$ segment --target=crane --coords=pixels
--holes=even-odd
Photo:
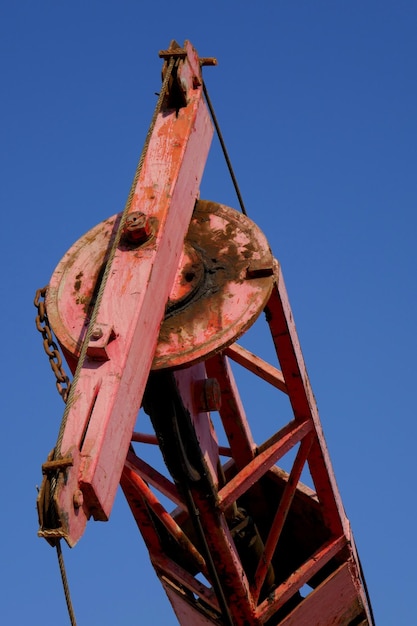
[[[66,403],[56,445],[42,467],[43,479],[38,498],[39,535],[56,547],[62,539],[72,548],[82,536],[89,519],[108,521],[119,484],[148,549],[150,560],[181,625],[286,626],[374,625],[372,610],[350,525],[339,494],[297,334],[279,262],[274,257],[264,234],[246,214],[219,203],[200,199],[199,188],[216,123],[202,77],[202,66],[216,64],[215,59],[201,58],[188,40],[181,46],[174,41],[159,54],[163,61],[161,91],[124,211],[94,226],[69,249],[57,266],[47,287],[37,293],[37,324],[56,375],[58,388]],[[268,387],[276,398],[267,420],[275,425],[273,434],[256,443],[234,373],[236,367]],[[237,343],[263,313],[276,360],[274,365]],[[161,450],[166,473],[145,459],[149,447]],[[142,414],[150,417],[152,434],[135,430]],[[71,383],[62,366],[61,351],[73,375]],[[278,410],[284,400],[288,412]]]

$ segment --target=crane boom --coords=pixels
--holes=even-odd
[[[43,467],[44,477],[38,501],[40,534],[53,545],[63,537],[72,548],[81,537],[89,518],[108,521],[119,482],[146,544],[154,568],[182,625],[289,626],[373,625],[372,612],[352,533],[340,498],[295,327],[281,269],[260,229],[245,215],[223,205],[199,199],[199,187],[214,130],[203,94],[201,66],[215,61],[200,58],[187,40],[182,48],[174,43],[159,55],[164,59],[162,91],[125,210],[96,226],[73,245],[56,268],[46,292],[47,316],[74,376],[56,447]],[[256,443],[233,372],[236,367],[274,391],[280,402],[287,397],[288,415],[282,416],[273,403],[267,420],[274,425],[272,435]],[[236,343],[264,311],[277,361],[274,366]],[[152,446],[159,446],[168,474],[149,463],[142,452]],[[154,434],[134,431],[139,410],[149,416]],[[279,465],[285,458],[287,471]]]

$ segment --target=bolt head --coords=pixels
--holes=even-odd
[[[100,339],[103,335],[103,332],[101,328],[94,328],[91,334],[91,340],[96,341]]]
[[[123,230],[123,238],[130,243],[139,244],[143,243],[151,237],[152,233],[152,229],[147,215],[141,212],[137,211],[128,214]]]
[[[73,495],[73,504],[75,509],[81,508],[83,504],[83,494],[81,490],[76,490]]]

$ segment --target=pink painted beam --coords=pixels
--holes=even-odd
[[[212,423],[210,419],[209,411],[218,408],[217,402],[220,402],[220,393],[213,393],[213,381],[208,379],[204,362],[183,369],[179,372],[174,372],[174,377],[185,408],[189,413],[196,435],[201,455],[209,474],[212,484],[217,486],[218,480],[219,447],[216,434]],[[206,403],[216,403],[216,406],[208,407]]]
[[[56,493],[57,511],[62,524],[61,534],[72,547],[83,534],[87,519],[91,516],[99,520],[107,520],[110,514],[153,358],[166,303],[174,282],[178,264],[196,199],[213,132],[201,86],[189,85],[184,80],[181,87],[187,86],[188,104],[182,108],[164,110],[158,115],[129,211],[144,213],[155,234],[146,244],[138,247],[120,246],[113,261],[96,320],[96,329],[109,338],[105,347],[108,361],[98,361],[89,355],[84,362],[70,409],[61,447],[62,456],[73,456],[73,466],[68,470],[65,482],[62,474]],[[82,506],[74,510],[73,495],[81,489],[84,500]],[[187,44],[187,54],[195,65],[195,51]],[[180,64],[177,77],[181,81],[181,70],[188,62],[186,57]]]

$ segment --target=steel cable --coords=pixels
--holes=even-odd
[[[218,122],[217,118],[206,87],[205,83],[203,81],[203,90],[205,97],[216,131],[226,162],[238,199],[241,210],[244,215],[247,216],[247,213],[240,190],[231,162],[223,137]]]
[[[76,626],[76,620],[72,604],[65,566],[61,546],[59,539],[56,545],[57,555],[61,576],[68,612],[71,622],[71,626]]]

